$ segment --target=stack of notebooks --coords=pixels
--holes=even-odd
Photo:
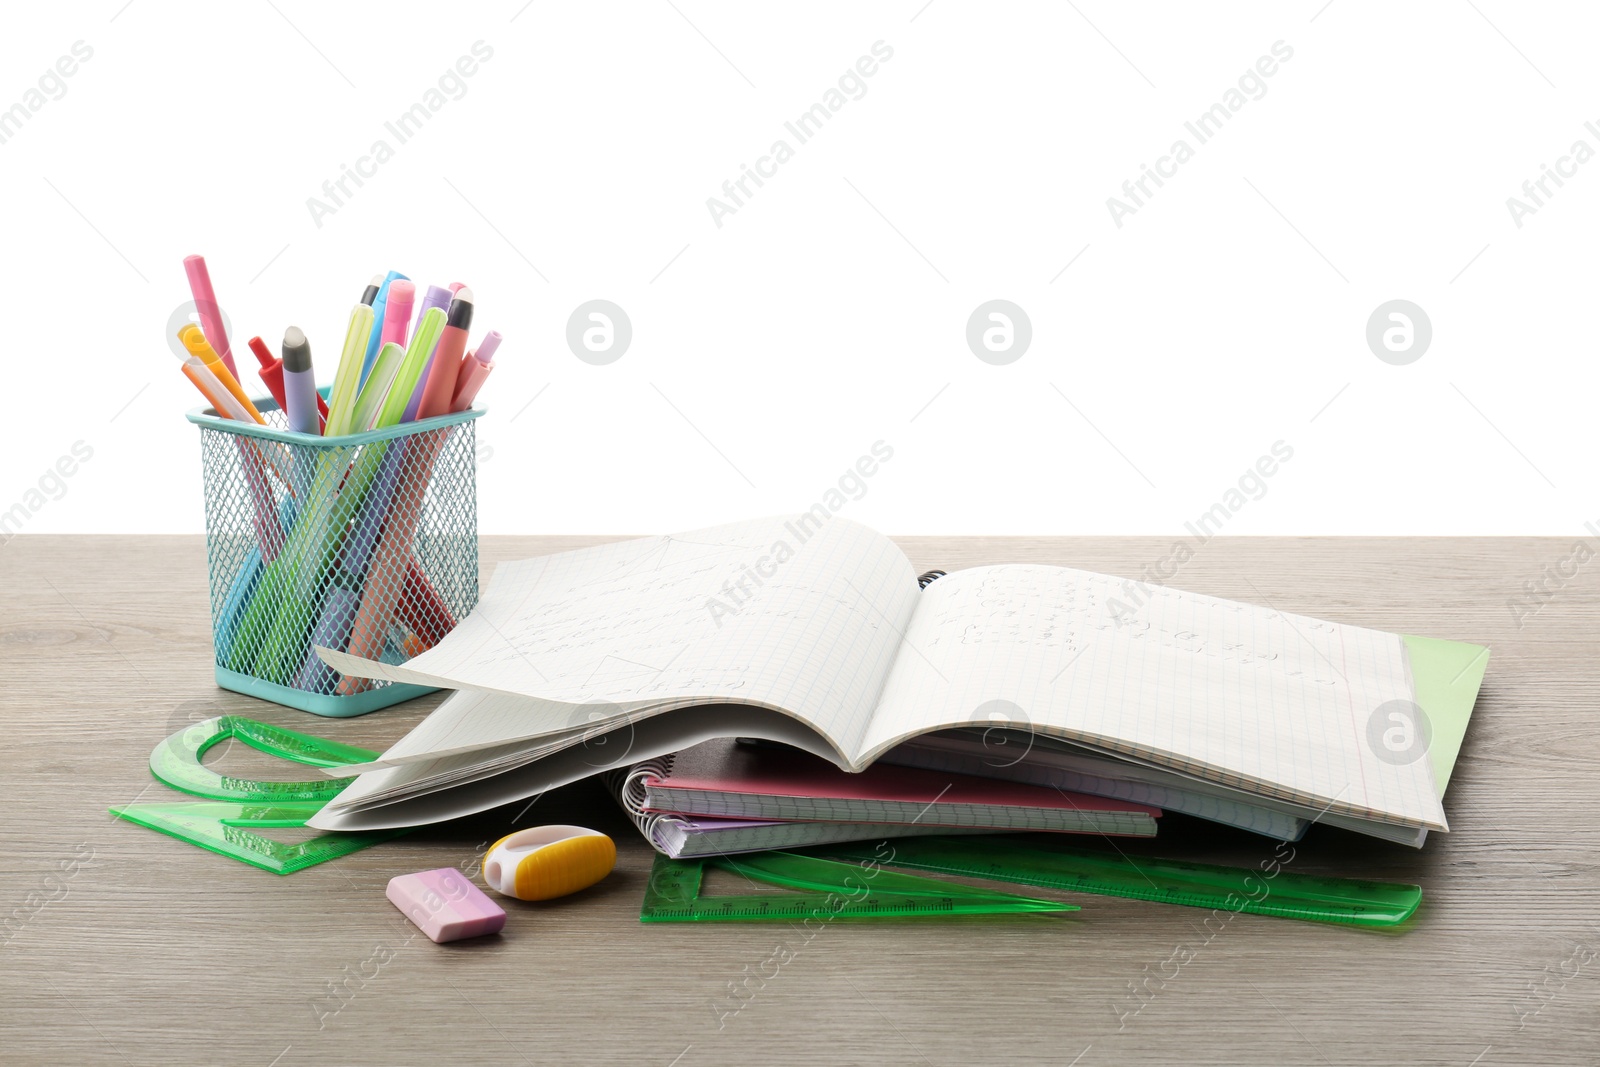
[[[847,520],[812,512],[580,550],[501,565],[475,611],[436,647],[399,666],[318,650],[342,674],[456,689],[426,720],[371,764],[338,770],[360,776],[311,821],[319,829],[348,830],[416,825],[472,813],[606,772],[654,845],[666,852],[734,851],[807,842],[961,829],[1151,835],[1161,811],[1183,813],[1288,841],[1315,822],[1414,846],[1447,827],[1442,800],[1484,673],[1489,650],[1475,645],[1394,634],[1063,567],[1009,564],[951,572],[922,587],[912,564],[891,540]],[[801,753],[737,744],[734,737],[778,743]]]
[[[1159,809],[1140,804],[1031,785],[889,765],[882,762],[859,774],[850,774],[811,754],[771,743],[717,739],[607,775],[608,784],[648,841],[659,851],[677,858],[932,834],[1039,831],[1125,836],[1155,836]]]

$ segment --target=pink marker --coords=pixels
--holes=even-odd
[[[448,287],[449,291],[453,295],[466,287],[465,283],[457,282],[451,282]]]
[[[467,410],[472,404],[479,390],[493,369],[493,356],[502,338],[498,331],[490,331],[473,353],[469,353],[463,361],[453,398],[449,410],[454,413]]]
[[[189,255],[183,261],[204,337],[236,380],[239,376],[233,357],[220,310],[204,259],[199,255]]]
[[[389,286],[380,345],[392,342],[405,346],[416,292],[415,283],[404,279],[395,279]]]

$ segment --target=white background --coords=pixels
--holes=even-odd
[[[348,312],[371,273],[395,267],[423,284],[467,280],[479,295],[476,328],[505,334],[481,426],[480,529],[496,532],[658,532],[808,507],[880,438],[895,454],[843,513],[888,532],[1178,533],[1281,439],[1295,454],[1229,522],[1226,533],[1578,533],[1600,513],[1593,487],[1595,230],[1600,159],[1581,168],[1518,228],[1505,202],[1580,139],[1600,110],[1593,10],[1503,3],[1073,4],[715,4],[699,0],[626,4],[329,4],[298,0],[188,5],[108,2],[10,7],[0,45],[0,109],[16,104],[78,40],[94,53],[0,150],[6,316],[0,510],[20,501],[79,439],[94,455],[27,519],[26,531],[200,531],[199,433],[181,414],[198,402],[162,337],[170,312],[189,298],[181,258],[206,254],[244,367],[246,338],[302,325],[329,381]],[[968,315],[994,297],[1016,302],[1032,319],[1032,346],[1009,366],[980,362],[964,340]],[[1417,302],[1432,320],[1432,346],[1409,366],[1380,362],[1364,339],[1369,314],[1396,297]],[[635,337],[617,362],[595,367],[567,349],[567,316],[594,297],[625,308]],[[384,130],[481,39],[494,54],[406,145]],[[880,40],[894,53],[808,144],[784,130]],[[1184,131],[1280,40],[1294,53],[1208,144]],[[1196,155],[1119,229],[1106,203],[1181,136]],[[795,156],[718,228],[705,202],[782,137]],[[318,227],[306,202],[382,137],[396,155]]]

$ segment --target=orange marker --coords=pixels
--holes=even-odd
[[[178,337],[187,351],[203,362],[257,424],[265,425],[265,420],[244,392],[235,378],[206,339],[202,330],[196,324],[188,323],[178,331]]]

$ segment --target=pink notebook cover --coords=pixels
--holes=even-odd
[[[1087,812],[1125,812],[1160,817],[1160,809],[1121,800],[1067,792],[1048,787],[878,763],[860,773],[848,773],[819,758],[800,751],[741,745],[728,739],[704,743],[678,753],[667,775],[646,779],[647,786],[659,785],[677,790],[826,799],[950,805],[988,805]]]

